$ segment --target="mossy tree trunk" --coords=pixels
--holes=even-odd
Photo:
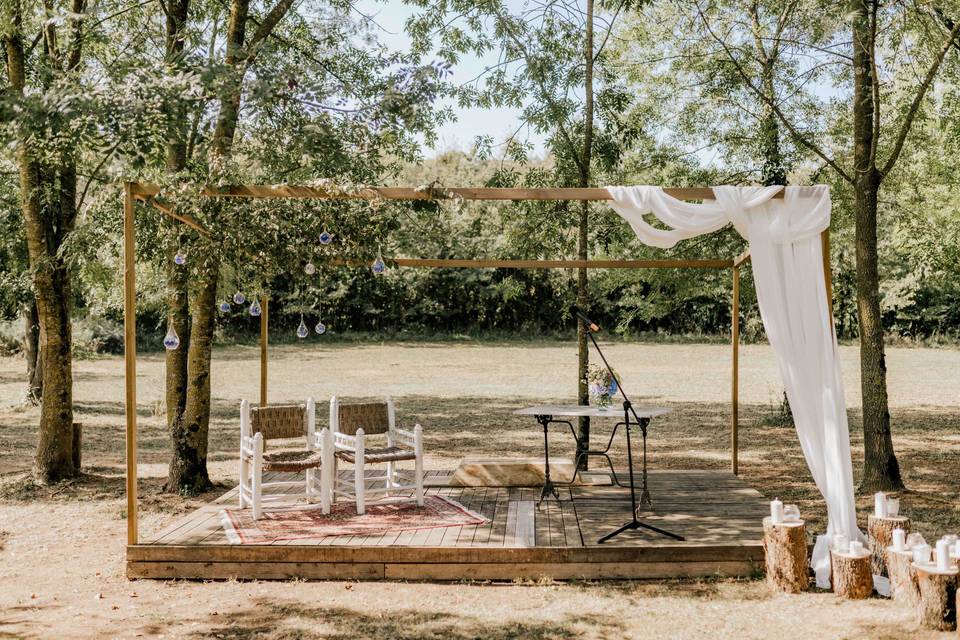
[[[36,305],[38,333],[38,358],[41,363],[41,410],[38,441],[34,463],[34,475],[37,482],[46,484],[75,476],[77,472],[73,462],[72,351],[71,305],[72,285],[68,259],[63,250],[74,227],[77,213],[77,163],[74,149],[67,149],[40,155],[25,123],[16,145],[15,158],[20,184],[20,198]],[[84,33],[79,16],[85,12],[85,0],[73,0],[70,6],[69,37],[63,44],[58,41],[58,25],[48,21],[40,35],[41,45],[36,56],[37,73],[28,70],[23,34],[24,13],[21,0],[9,0],[3,4],[4,44],[9,91],[21,96],[28,91],[48,89],[56,79],[76,72],[80,66]],[[54,116],[44,124],[55,131],[59,124]],[[31,82],[40,83],[36,88],[27,84]]]

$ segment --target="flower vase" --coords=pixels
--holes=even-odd
[[[604,411],[609,410],[611,403],[611,395],[608,393],[604,393],[602,394],[597,394],[593,395],[593,403],[595,407],[599,410]]]

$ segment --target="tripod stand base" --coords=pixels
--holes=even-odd
[[[541,490],[540,496],[537,503],[537,509],[539,510],[541,505],[545,499],[551,496],[559,502],[560,498],[559,491],[551,480],[547,479]]]
[[[620,534],[629,531],[641,529],[649,530],[669,538],[679,541],[685,541],[684,537],[645,523],[635,518],[616,530],[604,536],[597,541],[598,544],[602,544]]]

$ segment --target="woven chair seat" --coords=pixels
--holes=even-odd
[[[372,448],[368,448],[364,450],[364,462],[373,463],[412,460],[416,459],[415,450],[393,446],[392,447]],[[340,459],[350,463],[355,463],[355,454],[351,451],[337,451],[336,456]]]
[[[263,471],[276,471],[297,472],[321,467],[322,455],[320,451],[301,449],[287,449],[272,451],[263,455]]]

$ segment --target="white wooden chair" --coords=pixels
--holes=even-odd
[[[264,502],[288,501],[292,498],[304,497],[311,499],[319,497],[323,513],[329,513],[333,467],[333,445],[328,428],[316,433],[315,402],[309,398],[305,404],[291,405],[272,405],[265,407],[251,407],[249,401],[241,400],[241,419],[239,503],[241,508],[251,506],[254,520],[261,518]],[[305,448],[280,448],[265,453],[265,445],[268,440],[305,438]],[[263,473],[272,471],[285,472],[305,472],[305,480],[263,482]],[[264,495],[264,490],[291,486],[304,486],[304,493],[278,493]]]
[[[399,429],[396,425],[394,402],[389,398],[382,402],[362,403],[341,403],[335,395],[330,401],[330,429],[335,457],[333,473],[332,503],[339,495],[355,499],[357,514],[364,514],[366,497],[372,495],[387,495],[392,491],[414,490],[418,506],[422,506],[424,502],[423,475],[423,445],[421,424],[417,424],[412,431]],[[396,462],[414,460],[414,484],[403,485],[398,480]],[[337,468],[340,461],[354,464],[354,482],[339,479]],[[383,479],[366,479],[365,468],[374,464],[386,464],[386,474]],[[372,436],[386,436],[386,446],[372,446],[368,439]]]

